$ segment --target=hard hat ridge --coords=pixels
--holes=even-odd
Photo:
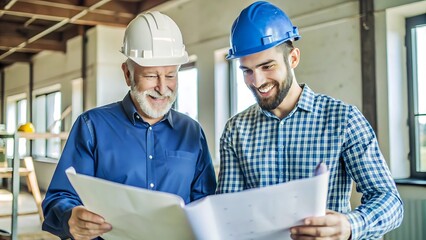
[[[298,40],[300,37],[297,27],[294,26],[287,15],[279,8],[269,2],[259,1],[252,4],[243,10],[234,22],[231,29],[230,40],[230,47],[227,59],[237,58],[259,52],[278,45],[286,41]]]
[[[121,52],[139,65],[144,66],[156,66],[179,65],[188,62],[188,55],[185,48],[180,30],[175,22],[169,17],[157,11],[140,14],[130,22],[126,29]]]

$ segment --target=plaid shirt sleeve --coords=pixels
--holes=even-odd
[[[250,188],[261,187],[304,178],[311,177],[319,161],[324,161],[330,169],[330,177],[327,208],[345,214],[351,224],[352,234],[352,239],[377,239],[401,224],[403,216],[402,202],[383,156],[380,151],[374,131],[360,111],[355,107],[321,94],[316,94],[305,85],[302,94],[297,105],[286,118],[280,119],[257,106],[251,107],[228,120],[221,138],[220,145],[221,161],[217,193],[237,192]],[[358,192],[362,193],[361,205],[352,211],[349,203],[353,181],[355,181]]]
[[[394,181],[391,176],[388,168],[379,148],[375,133],[365,118],[356,107],[352,107],[348,117],[345,136],[344,147],[342,154],[345,164],[346,170],[356,182],[356,189],[363,194],[361,201],[361,205],[352,211],[346,214],[351,224],[352,232],[352,239],[372,239],[379,238],[387,232],[397,227],[401,224],[403,217],[403,208],[402,201],[397,191]]]
[[[232,135],[233,134],[232,127],[232,121],[228,121],[225,127],[222,135],[220,141],[220,157],[221,159],[220,170],[218,178],[218,186],[216,192],[218,194],[233,192],[243,191],[245,187],[244,176],[240,168],[237,154],[233,146]]]

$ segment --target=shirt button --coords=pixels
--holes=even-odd
[[[152,159],[154,157],[151,155],[149,155],[149,159]]]
[[[140,119],[140,116],[138,115],[135,116],[137,117],[135,118]]]
[[[147,128],[150,130],[152,130],[152,127]]]
[[[154,183],[150,183],[149,187],[150,185],[150,188],[154,188]]]

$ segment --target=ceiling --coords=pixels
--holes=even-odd
[[[32,57],[43,50],[60,51],[66,52],[66,41],[71,38],[82,34],[89,28],[98,25],[103,25],[124,27],[139,13],[173,0],[49,0],[0,0],[0,70],[9,65],[16,62],[30,62]]]

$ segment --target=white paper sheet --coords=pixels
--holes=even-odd
[[[191,239],[210,240],[234,240],[254,239],[259,240],[290,239],[289,227],[300,224],[303,219],[310,216],[320,216],[325,214],[329,172],[311,178],[303,179],[266,187],[247,190],[242,192],[210,196],[184,206],[184,201],[177,195],[137,188],[75,173],[74,169],[67,169],[67,175],[86,207],[90,210],[102,216],[113,226],[113,230],[102,237],[106,239],[166,239],[187,240]]]
[[[130,239],[134,240],[149,239],[177,239],[188,240],[195,239],[188,221],[183,209],[184,205],[182,198],[176,195],[148,190],[120,184],[105,180],[75,173],[73,167],[66,170],[68,178],[77,192],[86,208],[104,217],[108,223],[112,224],[113,230],[101,236],[105,239],[118,240]]]
[[[327,172],[312,178],[303,179],[266,187],[248,190],[242,192],[210,196],[200,203],[197,202],[186,205],[185,209],[198,239],[230,240],[259,239],[271,240],[278,239],[290,239],[289,227],[301,224],[304,218],[312,216],[321,216],[325,214],[328,186],[328,179],[329,173]],[[214,220],[203,218],[200,214],[201,211],[209,212],[204,216],[213,216]],[[212,228],[205,228],[206,225]],[[204,229],[198,232],[197,229]]]

